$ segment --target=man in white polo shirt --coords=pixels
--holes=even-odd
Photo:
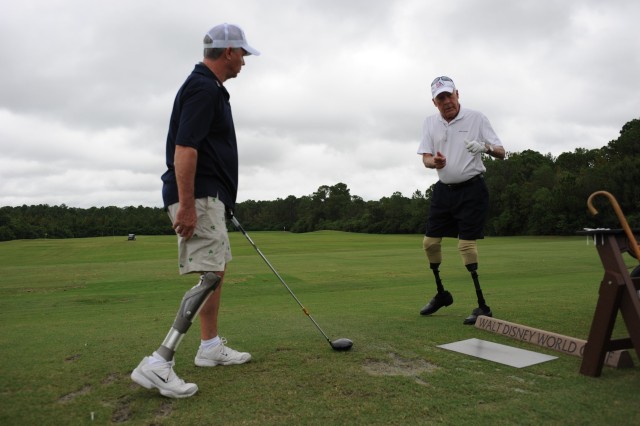
[[[432,100],[440,113],[425,118],[422,140],[418,150],[426,167],[437,171],[439,180],[434,187],[423,246],[436,282],[437,293],[420,311],[420,315],[431,315],[442,307],[452,305],[453,299],[452,294],[444,289],[439,273],[439,266],[442,261],[441,244],[443,237],[457,238],[459,251],[466,269],[470,272],[477,295],[478,307],[464,320],[463,324],[475,324],[477,317],[483,315],[492,316],[491,310],[484,299],[477,274],[478,256],[476,240],[484,238],[483,231],[489,205],[489,194],[482,174],[486,171],[482,158],[483,154],[499,159],[504,159],[505,151],[500,140],[486,117],[482,113],[461,107],[458,92],[452,79],[445,76],[435,78],[431,84]]]

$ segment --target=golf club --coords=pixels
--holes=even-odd
[[[330,339],[315,320],[310,314],[276,270],[256,245],[233,214],[232,212],[229,212],[231,217],[230,220],[234,225],[246,238],[260,256],[288,291],[303,311],[305,315],[309,318],[334,350],[339,351],[346,351],[350,350],[354,343],[349,339],[345,338],[341,338],[331,341]]]

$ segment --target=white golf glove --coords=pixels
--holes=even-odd
[[[466,148],[469,152],[473,154],[482,153],[486,153],[487,151],[485,144],[474,140],[472,141],[465,141]]]

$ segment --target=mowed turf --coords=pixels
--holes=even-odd
[[[195,323],[178,350],[176,372],[184,379],[198,383],[200,390],[192,399],[171,400],[133,384],[128,376],[141,359],[159,346],[170,327],[184,292],[197,281],[195,277],[181,277],[177,274],[175,237],[138,236],[137,241],[127,241],[125,236],[86,239],[13,241],[0,243],[0,350],[3,370],[0,385],[0,425],[53,424],[231,424],[235,425],[468,424],[640,424],[640,363],[633,350],[634,369],[605,368],[599,379],[579,375],[580,359],[461,324],[476,304],[473,284],[458,255],[455,240],[445,239],[441,276],[456,301],[429,318],[417,314],[436,290],[423,252],[421,235],[374,235],[327,232],[296,234],[281,232],[249,232],[253,239],[331,339],[346,337],[355,342],[351,352],[335,352],[240,233],[231,233],[234,260],[229,264],[220,317],[221,333],[233,348],[253,353],[253,360],[247,365],[202,369],[192,364],[199,341],[199,326]],[[584,237],[512,238],[480,240],[480,281],[496,318],[583,339],[587,339],[603,273],[596,250]],[[440,349],[437,345],[475,338],[558,356],[557,360],[519,369]],[[623,321],[619,317],[613,336],[627,336]],[[638,262],[627,258],[630,268]]]

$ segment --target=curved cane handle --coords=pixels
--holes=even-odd
[[[590,212],[594,216],[598,214],[598,212],[593,205],[592,201],[595,196],[600,195],[606,196],[609,200],[628,238],[635,256],[638,261],[640,261],[640,249],[634,236],[624,215],[616,199],[612,194],[606,191],[596,191],[590,195],[587,201],[587,205]]]

